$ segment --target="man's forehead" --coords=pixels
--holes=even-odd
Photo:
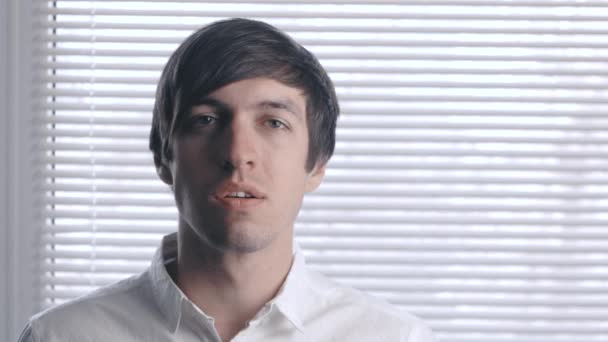
[[[298,119],[302,119],[305,115],[289,98],[278,98],[277,99],[267,100],[262,100],[251,104],[244,108],[245,110],[252,111],[262,110],[267,111],[283,111],[293,115]],[[208,107],[212,107],[222,112],[232,112],[236,110],[233,106],[220,100],[216,99],[210,96],[199,101],[192,108],[193,114],[198,109]]]
[[[261,79],[250,79],[234,82],[226,85],[196,100],[192,107],[193,110],[200,106],[210,106],[229,112],[237,110],[246,110],[250,111],[259,110],[273,110],[284,111],[292,114],[301,119],[305,118],[307,102],[305,92],[298,88],[292,87],[271,79],[259,78]]]

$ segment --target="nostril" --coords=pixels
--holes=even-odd
[[[228,171],[236,169],[232,162],[225,160],[222,166],[223,169]]]
[[[228,159],[224,160],[223,164],[222,165],[222,169],[229,171],[231,171],[245,167],[250,167],[254,165],[254,161],[242,158],[244,159],[236,159],[236,158],[232,160]]]

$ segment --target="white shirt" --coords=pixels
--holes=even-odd
[[[177,253],[176,233],[165,237],[150,266],[144,273],[124,280],[67,303],[49,309],[32,317],[20,337],[20,342],[61,342],[180,341],[184,342],[197,341],[221,342],[212,318],[203,312],[188,299],[172,280],[165,265],[175,261]],[[386,303],[355,290],[338,284],[305,266],[302,254],[296,249],[293,265],[278,295],[263,307],[249,323],[232,341],[299,342],[336,341],[377,341],[430,342],[434,340],[430,331],[424,323],[414,316],[401,312]]]

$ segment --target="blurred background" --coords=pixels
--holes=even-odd
[[[147,143],[155,88],[162,68],[177,45],[195,29],[217,20],[233,17],[259,18],[285,31],[317,56],[335,83],[342,111],[337,132],[337,146],[323,185],[306,199],[295,228],[309,265],[331,277],[382,298],[427,320],[442,342],[473,342],[608,341],[608,66],[608,1],[349,0],[255,1],[84,1],[2,0],[1,73],[5,166],[2,171],[4,246],[0,267],[4,266],[2,303],[7,309],[3,325],[9,340],[15,340],[29,315],[146,269],[162,235],[175,230],[177,213],[169,189],[157,178]]]

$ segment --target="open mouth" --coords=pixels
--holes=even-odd
[[[226,183],[221,185],[214,195],[215,201],[226,208],[239,209],[244,209],[253,208],[263,203],[266,198],[266,196],[258,190],[255,186],[243,183]]]
[[[231,192],[227,194],[224,198],[236,198],[243,199],[252,198],[256,198],[255,196],[247,192],[241,191],[237,192]]]

